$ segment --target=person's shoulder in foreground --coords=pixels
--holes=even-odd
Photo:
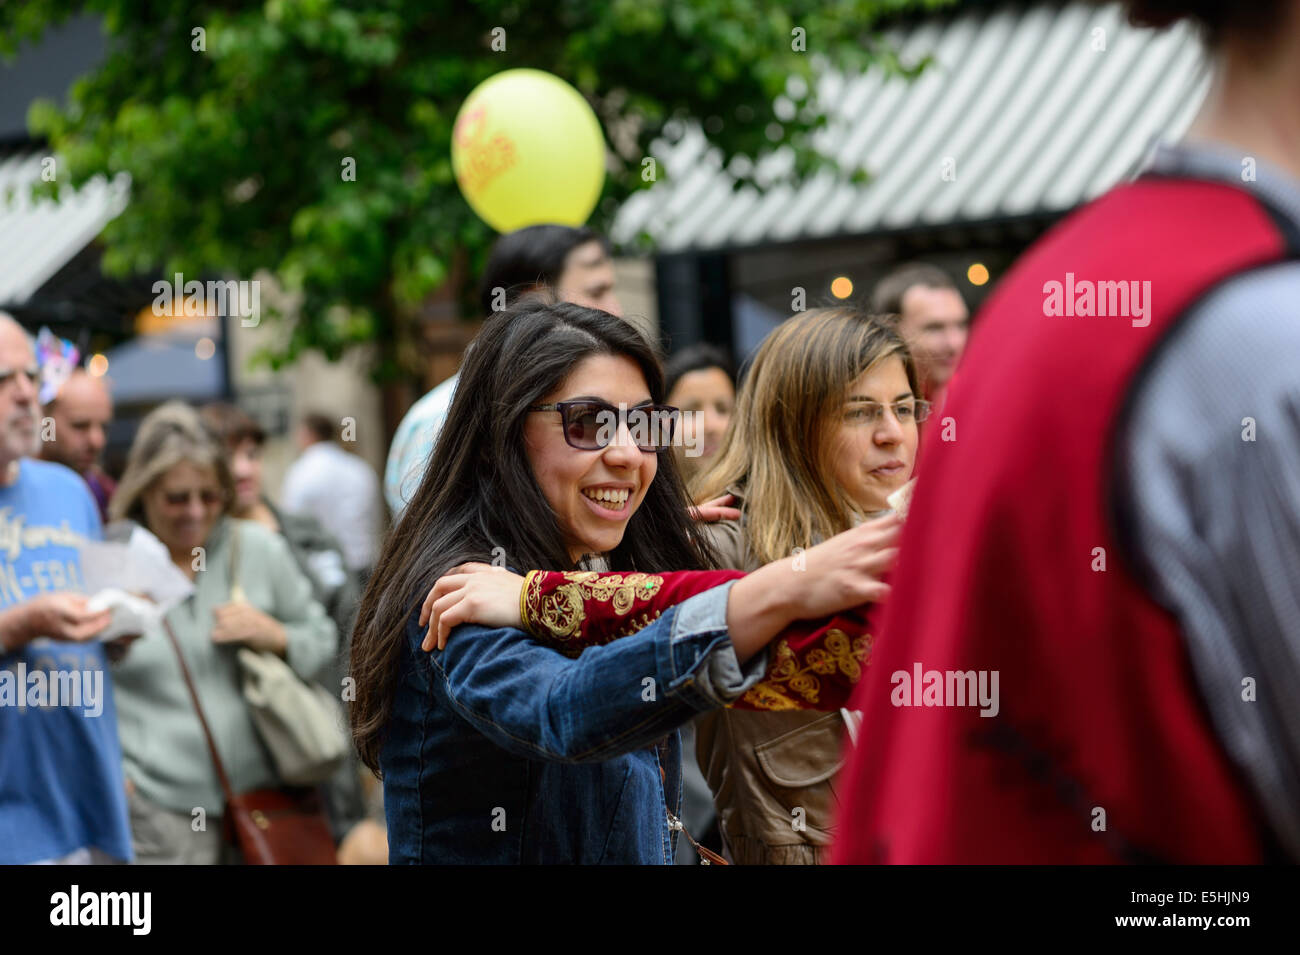
[[[99,524],[97,504],[81,476],[63,464],[32,457],[20,459],[17,479],[12,485],[0,486],[0,493],[9,490],[20,493],[24,502],[48,510],[60,510],[69,521],[86,522],[98,529]]]
[[[386,463],[384,475],[384,494],[395,519],[400,516],[419,482],[420,471],[425,463],[448,411],[458,380],[458,375],[454,375],[435,387],[415,402],[400,422],[394,436]]]
[[[1275,826],[1294,853],[1300,845],[1300,763],[1281,754],[1300,752],[1300,710],[1290,704],[1292,687],[1300,682],[1300,646],[1296,624],[1296,570],[1300,565],[1300,484],[1294,465],[1300,455],[1300,262],[1293,259],[1234,276],[1196,302],[1135,387],[1131,412],[1122,431],[1115,501],[1135,559],[1155,597],[1180,617],[1197,677],[1221,742],[1247,774]],[[1240,157],[1223,147],[1163,148],[1156,160],[1157,168],[1239,183]],[[1300,237],[1300,183],[1262,162],[1250,191],[1268,204],[1281,225]],[[1258,703],[1239,706],[1242,674],[1254,674],[1259,683]]]

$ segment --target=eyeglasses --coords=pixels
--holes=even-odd
[[[844,419],[847,423],[864,426],[878,425],[883,419],[884,408],[889,407],[896,420],[903,424],[922,422],[928,418],[931,408],[931,402],[917,399],[905,399],[886,405],[869,399],[853,397],[849,399],[851,407],[845,412]]]
[[[205,489],[201,491],[190,490],[178,492],[164,492],[163,497],[166,506],[180,507],[188,503],[196,494],[203,505],[208,506],[221,503],[225,498],[220,492],[209,489]]]
[[[680,412],[679,408],[663,405],[643,405],[628,409],[625,404],[616,407],[606,402],[587,399],[529,406],[529,412],[559,412],[562,418],[565,442],[577,450],[601,450],[609,445],[617,434],[620,421],[625,423],[631,439],[637,448],[644,452],[663,452],[671,447]]]
[[[15,376],[20,373],[25,374],[28,379],[33,385],[39,389],[41,383],[42,373],[39,365],[33,365],[28,367],[19,369],[0,369],[0,388],[6,387],[11,381],[15,380]]]

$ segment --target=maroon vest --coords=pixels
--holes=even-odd
[[[1203,181],[1148,178],[1116,189],[1073,215],[1029,250],[990,296],[928,446],[871,668],[855,704],[866,711],[857,747],[846,769],[835,861],[918,863],[1082,863],[1153,860],[1230,863],[1258,861],[1264,850],[1261,816],[1211,728],[1176,620],[1149,597],[1118,547],[1109,488],[1118,420],[1146,364],[1195,301],[1228,277],[1293,255],[1265,207],[1241,188]],[[998,671],[997,716],[981,716],[979,706],[924,706],[927,671]],[[942,700],[956,704],[961,683],[944,675]],[[897,673],[915,674],[920,663],[923,687],[907,687]]]

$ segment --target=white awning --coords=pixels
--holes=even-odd
[[[101,177],[91,180],[75,193],[65,188],[58,203],[48,200],[32,201],[31,186],[42,179],[42,161],[49,153],[24,152],[0,158],[0,305],[19,305],[25,302],[64,265],[91,242],[109,222],[123,210],[128,200],[129,177],[122,173],[111,183]],[[64,175],[61,161],[55,168],[55,175]]]
[[[1179,137],[1188,127],[1209,85],[1209,65],[1198,37],[1186,23],[1164,32],[1133,28],[1124,20],[1119,4],[1067,3],[978,8],[931,17],[885,34],[905,64],[935,58],[913,82],[872,69],[861,75],[823,74],[816,91],[830,107],[831,122],[815,139],[818,150],[849,168],[864,164],[872,181],[856,185],[829,173],[815,175],[797,187],[774,187],[760,195],[752,186],[733,192],[733,181],[698,125],[692,124],[676,142],[658,141],[651,150],[665,174],[658,184],[627,199],[617,216],[610,237],[622,246],[647,233],[660,252],[749,246],[808,238],[979,223],[1028,216],[1060,214],[1096,196],[1135,171],[1155,140]],[[762,160],[758,174],[778,174],[791,166],[792,154],[787,148]]]

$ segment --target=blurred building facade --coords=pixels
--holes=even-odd
[[[1208,65],[1199,39],[1186,24],[1160,32],[1128,26],[1118,5],[1076,1],[965,3],[899,23],[884,36],[905,65],[933,59],[914,82],[874,69],[851,76],[824,69],[814,92],[833,118],[814,140],[819,151],[848,168],[863,165],[871,178],[861,185],[827,172],[809,177],[799,185],[734,189],[735,178],[697,124],[681,124],[654,148],[662,181],[623,204],[611,234],[622,250],[653,249],[660,325],[673,350],[703,339],[730,346],[745,356],[774,324],[790,314],[796,289],[804,289],[807,307],[836,302],[830,283],[844,277],[853,284],[848,299],[866,298],[875,282],[898,262],[920,257],[950,271],[974,309],[1004,270],[1029,243],[1063,215],[1137,171],[1155,140],[1177,138],[1187,129],[1209,86]],[[782,149],[754,169],[760,181],[774,181],[792,166],[792,152]]]
[[[793,186],[733,189],[735,178],[697,124],[683,123],[654,147],[662,181],[627,200],[613,222],[618,292],[628,318],[673,350],[701,340],[723,344],[743,358],[794,308],[836,303],[831,283],[849,300],[865,300],[876,280],[901,260],[922,258],[946,268],[960,283],[973,309],[1021,250],[1060,217],[1136,171],[1154,140],[1181,135],[1204,97],[1209,78],[1201,43],[1185,26],[1158,33],[1127,26],[1117,5],[1073,2],[978,2],[900,22],[885,34],[905,64],[933,58],[914,82],[873,69],[859,76],[823,69],[815,91],[834,117],[815,141],[818,149],[849,167],[863,165],[872,177],[860,185],[826,171]],[[268,433],[266,486],[274,491],[294,453],[292,426],[308,409],[356,421],[356,451],[381,470],[391,427],[422,392],[453,373],[478,326],[457,316],[454,288],[438,293],[421,312],[425,379],[381,390],[371,382],[365,349],[333,364],[312,353],[279,372],[249,363],[252,356],[287,331],[284,322],[249,324],[215,310],[198,317],[152,315],[151,280],[117,281],[102,276],[95,236],[129,202],[129,180],[95,181],[55,203],[33,203],[27,194],[51,157],[25,134],[26,105],[36,96],[61,97],[74,78],[103,57],[104,40],[94,19],[75,19],[0,71],[0,305],[33,329],[45,323],[87,351],[104,353],[119,409],[106,462],[111,472],[119,468],[139,417],[166,398],[233,400],[257,417]],[[757,178],[775,181],[793,162],[789,151],[779,151],[759,163]],[[262,275],[264,304],[275,298],[274,283]]]

